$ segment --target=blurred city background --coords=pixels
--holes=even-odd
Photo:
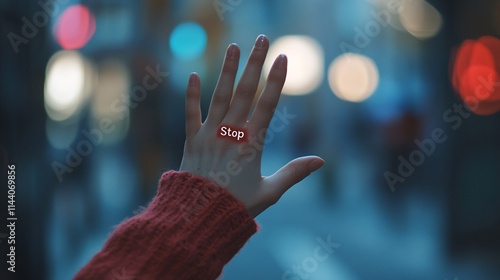
[[[353,0],[272,1],[260,0],[117,0],[80,0],[0,1],[0,133],[1,185],[5,186],[7,164],[16,164],[17,247],[15,275],[6,270],[7,243],[1,234],[1,279],[70,279],[101,247],[114,227],[153,198],[161,172],[179,167],[184,141],[184,98],[189,72],[199,72],[203,86],[202,107],[205,116],[227,45],[233,42],[241,46],[241,71],[257,35],[266,33],[272,44],[262,77],[264,83],[270,63],[279,52],[289,55],[288,79],[277,110],[295,116],[267,136],[262,173],[269,176],[288,160],[313,153],[326,159],[326,166],[287,192],[278,203],[256,219],[262,228],[224,269],[222,279],[347,279],[448,279],[465,280],[500,279],[500,113],[500,2],[496,0]],[[320,260],[314,250],[325,242],[337,244]],[[2,187],[0,219],[6,220],[7,187]]]

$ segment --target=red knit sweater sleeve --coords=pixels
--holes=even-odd
[[[240,249],[257,230],[257,225],[242,203],[226,190],[206,179],[186,172],[169,171],[162,175],[157,194],[147,208],[141,213],[125,221],[118,226],[109,238],[100,252],[96,254],[86,266],[81,269],[74,279],[111,279],[115,280],[138,279],[216,279],[221,273],[223,267]]]

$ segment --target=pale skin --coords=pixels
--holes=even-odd
[[[276,203],[286,191],[318,169],[324,164],[324,160],[316,156],[307,156],[294,159],[270,176],[261,176],[261,161],[262,149],[256,149],[256,155],[252,160],[248,160],[248,155],[244,155],[238,151],[238,145],[250,145],[245,142],[237,142],[221,139],[217,134],[221,125],[227,125],[244,129],[249,137],[257,137],[258,133],[267,129],[277,106],[286,77],[287,67],[287,57],[283,55],[278,56],[274,62],[261,95],[250,118],[248,118],[257,89],[263,65],[269,46],[269,40],[264,35],[260,35],[257,39],[243,73],[235,89],[234,84],[240,56],[240,51],[238,45],[232,44],[228,47],[218,82],[214,91],[206,120],[202,124],[202,116],[200,106],[201,89],[199,76],[195,73],[191,74],[188,84],[186,98],[186,139],[180,171],[184,171],[204,177],[211,181],[210,172],[227,171],[228,162],[237,163],[237,172],[234,172],[225,188],[238,199],[242,202],[254,218],[270,206]]]

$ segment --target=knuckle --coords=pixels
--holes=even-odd
[[[229,61],[225,63],[223,67],[222,72],[223,75],[234,76],[236,73],[238,68],[237,61]]]
[[[290,175],[294,183],[292,184],[295,184],[302,180],[302,176],[300,171],[296,164],[294,164],[291,166]]]
[[[276,69],[272,69],[269,74],[268,76],[268,80],[271,82],[279,82],[283,79],[285,75],[280,71],[276,71]]]
[[[266,54],[267,51],[263,49],[259,50],[254,49],[251,56],[250,56],[248,61],[250,65],[251,64],[255,64],[260,67],[263,62],[265,58]]]
[[[200,114],[200,107],[198,106],[189,106],[185,108],[185,114],[191,116],[196,116]]]
[[[249,83],[245,82],[246,83],[240,83],[238,86],[238,93],[244,96],[248,96],[252,94],[256,91],[257,86],[253,83]]]
[[[277,192],[268,192],[270,193],[266,193],[263,197],[263,201],[264,200],[266,205],[273,205],[277,203],[281,197],[282,194],[281,194]]]
[[[276,107],[276,103],[272,99],[268,98],[261,98],[259,102],[260,106],[265,110],[267,111],[271,111]]]
[[[212,98],[212,103],[221,104],[225,104],[229,102],[230,102],[231,96],[227,94],[219,93],[215,93]]]

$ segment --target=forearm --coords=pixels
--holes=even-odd
[[[110,237],[101,251],[76,275],[74,279],[106,279],[115,274],[124,274],[142,279],[216,279],[223,267],[239,250],[256,231],[257,227],[253,219],[243,205],[226,190],[201,177],[197,177],[185,172],[177,172],[169,171],[162,176],[157,195],[144,211],[119,225]]]

